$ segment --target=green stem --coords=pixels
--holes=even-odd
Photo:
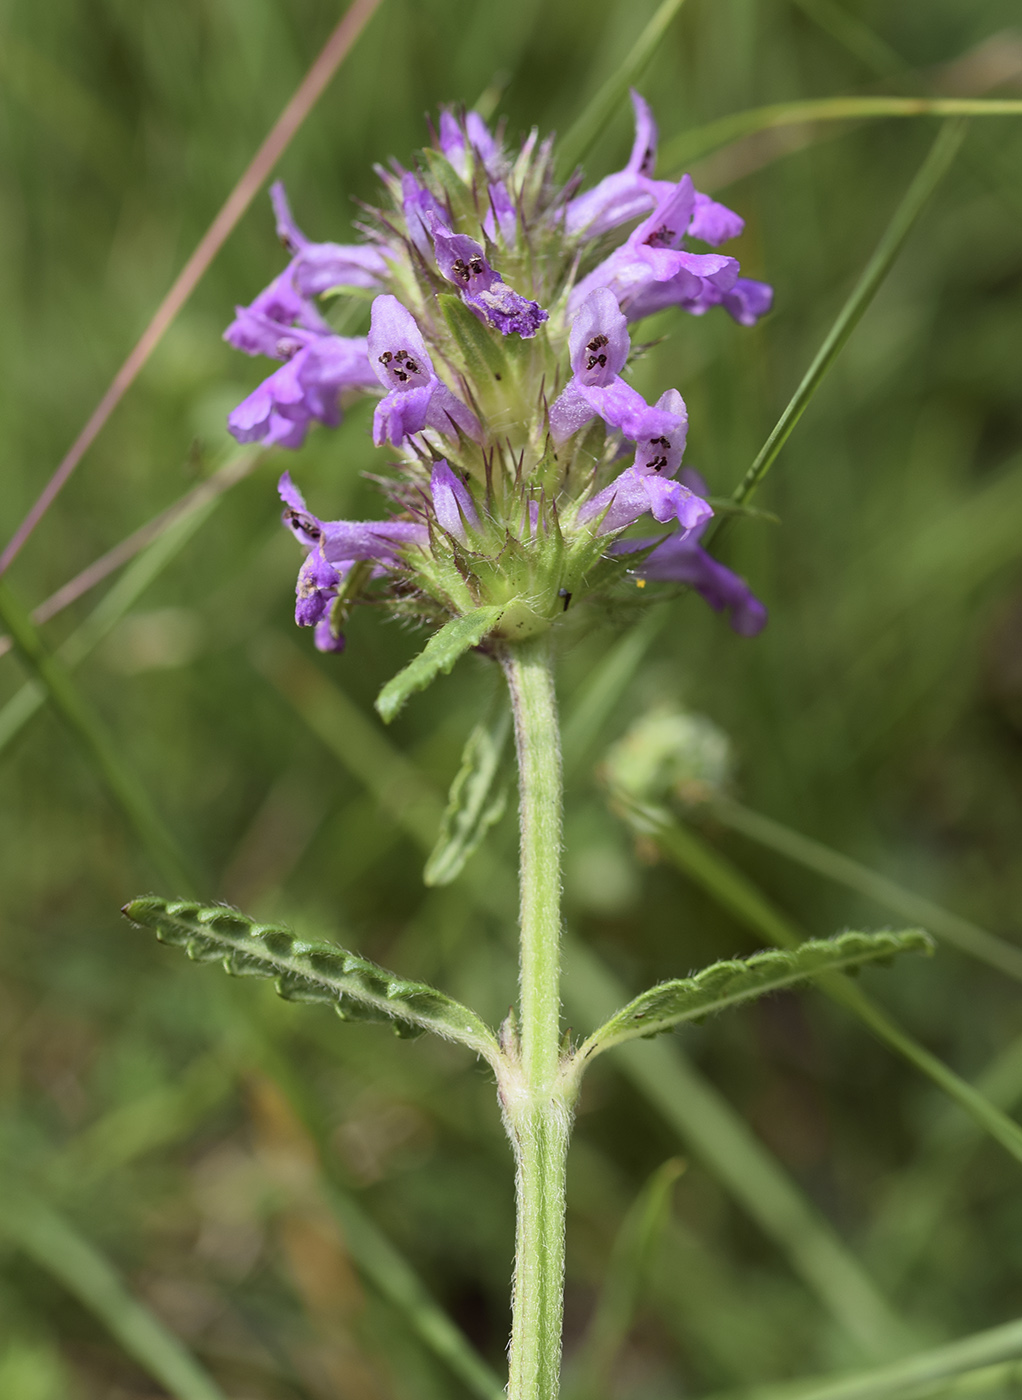
[[[559,733],[549,641],[546,636],[508,647],[502,657],[513,707],[519,771],[521,842],[521,886],[520,1058],[501,1084],[502,1103],[516,1158],[518,1217],[508,1400],[555,1400],[559,1386],[564,1263],[565,1168],[572,1107],[560,1079],[560,997],[559,990],[562,784]]]

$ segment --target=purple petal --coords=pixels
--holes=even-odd
[[[471,297],[488,290],[500,279],[486,259],[482,245],[465,235],[456,234],[441,223],[433,227],[433,236],[437,265],[445,278]]]
[[[771,310],[773,299],[773,288],[768,284],[750,279],[740,278],[723,298],[721,303],[735,321],[744,326],[752,326],[762,316]]]
[[[658,134],[657,126],[649,106],[643,97],[633,88],[630,93],[635,121],[635,136],[632,151],[626,167],[627,171],[648,177],[652,176],[656,162]]]
[[[580,386],[607,386],[620,372],[626,363],[630,347],[626,321],[612,292],[600,286],[592,291],[581,304],[571,326],[569,337],[570,365]]]
[[[573,379],[561,394],[549,408],[548,417],[551,436],[555,445],[559,445],[584,427],[597,413],[587,398],[583,396]]]
[[[341,576],[337,569],[325,560],[320,549],[316,547],[309,554],[300,569],[296,585],[295,622],[300,626],[311,626],[320,622],[336,595]]]
[[[298,227],[293,217],[283,182],[278,180],[271,185],[269,192],[276,220],[276,230],[278,237],[285,248],[293,256],[306,247],[310,241]]]
[[[435,379],[432,363],[420,331],[411,313],[391,294],[376,297],[372,304],[368,348],[369,358],[376,376],[385,389],[405,392],[430,385]]]
[[[682,425],[674,414],[649,406],[639,392],[619,377],[606,386],[588,386],[576,381],[577,391],[587,399],[591,407],[609,425],[620,430],[625,437],[633,441],[654,439],[663,436],[670,438],[679,431]]]
[[[498,278],[490,288],[465,299],[479,311],[489,324],[506,336],[513,333],[524,339],[533,338],[540,325],[549,319],[548,312],[537,303],[522,296]]]
[[[325,653],[339,653],[344,650],[346,642],[343,634],[334,635],[331,629],[329,618],[323,618],[316,626],[314,634],[314,643],[318,651]]]
[[[640,575],[651,580],[679,582],[691,586],[715,611],[727,613],[732,629],[742,636],[756,636],[764,627],[768,617],[766,607],[754,595],[746,582],[714,558],[690,537],[678,531],[659,545],[638,569]]]
[[[636,441],[635,467],[643,471],[655,473],[665,478],[674,478],[680,465],[685,445],[688,421],[687,409],[679,392],[669,388],[658,401],[655,407],[669,414],[677,420],[678,426],[669,432],[660,433],[648,438],[642,437]]]
[[[262,348],[264,341],[262,335],[254,332],[251,317],[259,318],[260,322],[270,321],[278,325],[281,330],[298,328],[318,334],[332,334],[332,329],[310,300],[299,293],[295,285],[295,262],[286,269],[254,299],[248,308],[238,308],[235,321],[225,331],[224,340],[247,353],[268,353]]]
[[[642,245],[655,248],[677,249],[689,227],[695,206],[695,193],[690,176],[686,175],[658,201],[650,217],[635,230],[628,240],[633,246]]]
[[[726,241],[739,236],[744,228],[745,222],[738,214],[704,194],[697,191],[695,195],[695,204],[693,216],[688,231],[690,236],[701,240],[715,247]]]
[[[281,360],[288,360],[320,333],[284,324],[279,320],[255,311],[250,307],[238,306],[234,320],[224,333],[223,337],[229,344],[251,355],[262,355]]]
[[[492,241],[496,241],[498,233],[508,247],[513,248],[516,242],[518,217],[517,208],[503,181],[497,181],[489,184],[488,191],[490,207],[483,221],[483,227],[487,237]]]
[[[410,239],[422,254],[428,258],[432,244],[431,232],[435,223],[447,224],[448,216],[431,192],[424,187],[414,175],[406,172],[401,177],[402,207]]]
[[[440,526],[460,541],[466,540],[465,524],[478,528],[479,519],[472,499],[464,483],[451,469],[446,461],[440,460],[433,468],[430,486],[434,510]]]
[[[408,389],[396,389],[387,394],[376,407],[374,414],[373,435],[374,445],[379,446],[389,440],[394,446],[400,446],[408,436],[422,431],[426,424],[433,392],[433,383],[429,383]]]

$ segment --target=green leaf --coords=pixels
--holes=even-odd
[[[501,1055],[492,1032],[472,1011],[429,985],[406,980],[332,943],[303,941],[282,925],[261,925],[236,910],[221,905],[205,906],[189,901],[171,901],[152,895],[133,900],[121,911],[134,923],[153,928],[161,942],[184,947],[193,961],[220,962],[230,974],[274,979],[277,992],[286,1000],[332,1004],[343,1020],[393,1021],[400,1031],[427,1030],[461,1043],[492,1061]]]
[[[889,961],[895,954],[906,951],[932,952],[933,942],[923,930],[869,934],[849,931],[830,940],[810,940],[791,950],[767,950],[744,960],[726,960],[709,966],[693,977],[666,982],[647,990],[614,1015],[583,1044],[576,1057],[580,1074],[587,1060],[621,1042],[641,1037],[647,1038],[669,1030],[683,1022],[710,1014],[822,974],[856,969],[871,961]]]
[[[688,826],[680,824],[665,810],[617,801],[616,808],[636,832],[652,838],[668,858],[749,928],[770,942],[786,948],[799,947],[804,933],[768,900],[755,884],[737,867]],[[821,973],[821,990],[853,1012],[877,1036],[940,1087],[1022,1164],[1022,1128],[922,1045],[860,989],[844,978],[834,978]]]
[[[502,757],[510,730],[510,710],[502,703],[495,718],[480,723],[472,730],[464,749],[461,766],[452,784],[438,839],[425,865],[423,878],[426,886],[448,885],[456,878],[483,841],[487,831],[501,818],[506,808],[507,788],[499,782]]]
[[[500,619],[508,605],[491,605],[478,608],[445,624],[429,641],[423,651],[383,687],[375,703],[378,712],[387,724],[397,715],[411,694],[424,689],[442,672],[448,674],[458,659],[467,651],[476,646]]]

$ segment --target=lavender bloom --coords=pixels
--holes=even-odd
[[[659,399],[656,408],[673,416],[680,426],[674,432],[641,439],[637,444],[635,461],[607,487],[583,505],[578,514],[579,524],[599,518],[598,534],[606,534],[625,528],[649,511],[661,523],[676,519],[684,532],[706,524],[713,513],[708,504],[688,486],[672,479],[678,470],[684,448],[688,415],[678,390],[670,389]]]
[[[378,380],[388,392],[375,410],[373,436],[377,446],[388,440],[395,446],[401,446],[407,437],[430,426],[452,437],[459,431],[477,441],[483,436],[477,417],[440,380],[435,373],[421,333],[411,313],[391,294],[374,299],[368,341],[369,360]]]
[[[291,356],[228,416],[229,430],[240,443],[260,441],[267,446],[301,447],[312,420],[336,427],[341,421],[340,397],[344,390],[364,389],[376,383],[369,365],[366,338],[344,338],[332,334],[318,335],[296,329],[279,328],[272,349],[273,323],[239,311],[239,322],[249,328],[252,342],[263,352]]]
[[[658,132],[651,110],[643,98],[632,88],[631,93],[636,129],[632,152],[624,169],[607,177],[591,190],[570,200],[564,211],[565,229],[569,235],[595,238],[639,216],[658,201],[658,183],[650,178],[655,167]]]
[[[514,248],[517,235],[518,212],[515,202],[509,192],[506,184],[502,180],[488,184],[488,193],[490,207],[483,221],[483,229],[487,237],[492,241],[497,241],[498,233],[508,248]]]
[[[297,349],[278,349],[276,342],[286,331],[296,328],[319,335],[332,335],[332,328],[311,301],[297,291],[294,281],[294,266],[293,262],[260,293],[248,307],[237,306],[235,319],[224,332],[223,339],[233,346],[251,355],[265,354],[273,358],[288,358]]]
[[[441,111],[438,138],[440,150],[464,181],[469,182],[471,174],[471,152],[478,157],[487,173],[492,175],[499,170],[501,152],[498,144],[481,116],[473,109],[466,113],[463,125],[448,111]]]
[[[569,313],[578,307],[594,289],[602,287],[611,290],[630,319],[636,319],[633,307],[651,287],[671,282],[677,301],[696,300],[708,285],[724,294],[731,290],[737,280],[739,267],[736,260],[719,254],[692,254],[681,249],[681,242],[691,223],[695,207],[695,191],[689,176],[685,175],[657,204],[652,214],[634,230],[627,240],[574,288],[568,303]]]
[[[466,525],[478,530],[480,524],[479,517],[471,497],[464,483],[452,470],[446,460],[440,460],[434,466],[431,477],[430,489],[434,511],[440,527],[463,544],[467,540]]]
[[[740,635],[750,637],[757,635],[766,624],[768,616],[765,606],[757,599],[743,579],[711,556],[699,543],[709,519],[688,530],[677,531],[660,543],[637,569],[639,576],[650,580],[679,582],[691,586],[715,611],[727,613],[731,628]],[[687,484],[694,491],[705,494],[707,486],[697,472],[687,468],[684,475]],[[621,541],[612,547],[617,553],[645,548],[651,541]]]
[[[612,293],[607,288],[597,288],[584,301],[574,319],[569,335],[569,349],[573,377],[549,411],[550,430],[555,443],[560,444],[598,415],[630,440],[668,438],[680,432],[683,445],[685,418],[659,407],[651,408],[639,393],[619,376],[628,358],[630,344],[625,317]]]
[[[322,651],[343,651],[344,637],[334,634],[330,626],[329,613],[342,581],[354,563],[361,560],[372,560],[379,566],[373,573],[381,573],[400,562],[400,548],[410,545],[428,546],[428,527],[411,522],[325,522],[309,513],[303,496],[286,472],[280,477],[279,493],[286,505],[282,520],[309,552],[299,572],[296,588],[296,623],[300,626],[315,626],[315,645]]]
[[[486,321],[505,336],[514,332],[524,339],[533,338],[540,325],[548,319],[548,313],[535,302],[522,297],[505,283],[487,261],[481,244],[466,236],[456,234],[438,222],[433,229],[437,265],[444,276],[458,287],[464,301]]]
[[[437,223],[445,224],[448,216],[431,192],[410,172],[402,172],[401,180],[402,209],[411,241],[422,255],[428,259],[431,249],[432,230]]]
[[[274,209],[278,236],[293,258],[291,267],[294,285],[299,293],[305,296],[317,295],[342,285],[374,290],[382,285],[388,273],[388,265],[380,250],[370,245],[341,245],[333,243],[314,243],[305,236],[294,221],[282,182],[271,185],[270,194]]]

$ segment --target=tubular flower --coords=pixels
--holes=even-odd
[[[441,112],[432,148],[409,168],[381,169],[384,207],[368,210],[355,244],[314,243],[298,228],[281,185],[270,192],[288,266],[247,306],[239,307],[224,337],[239,350],[278,361],[277,367],[229,416],[237,439],[297,449],[313,422],[336,427],[350,399],[373,397],[372,440],[389,450],[394,471],[384,483],[392,514],[382,521],[324,521],[312,515],[287,472],[280,481],[285,521],[306,552],[297,584],[296,622],[313,629],[320,650],[341,650],[344,618],[357,602],[375,597],[395,613],[434,626],[487,608],[483,649],[598,614],[630,570],[645,579],[688,582],[751,636],[766,614],[741,582],[697,543],[712,513],[700,480],[680,471],[689,419],[682,395],[671,386],[653,404],[629,381],[630,321],[674,305],[699,316],[718,304],[749,326],[770,307],[770,288],[740,276],[735,258],[688,249],[688,237],[712,247],[742,232],[740,217],[694,189],[691,179],[655,180],[657,130],[647,103],[633,92],[637,134],[627,165],[586,192],[555,183],[553,142],[533,133],[514,151],[475,113]],[[625,539],[622,533],[645,519],[672,526],[663,541]],[[337,307],[360,336],[339,335],[330,318]],[[607,254],[607,239],[621,227],[619,247]]]
[[[692,587],[715,611],[725,612],[734,631],[740,635],[750,637],[757,635],[767,623],[767,610],[742,578],[713,558],[699,543],[708,522],[708,516],[691,527],[680,529],[660,542],[635,570],[642,579],[681,583]],[[685,483],[691,491],[705,494],[706,484],[697,472],[687,468],[684,473]],[[630,550],[653,544],[652,540],[628,542],[624,547]]]

